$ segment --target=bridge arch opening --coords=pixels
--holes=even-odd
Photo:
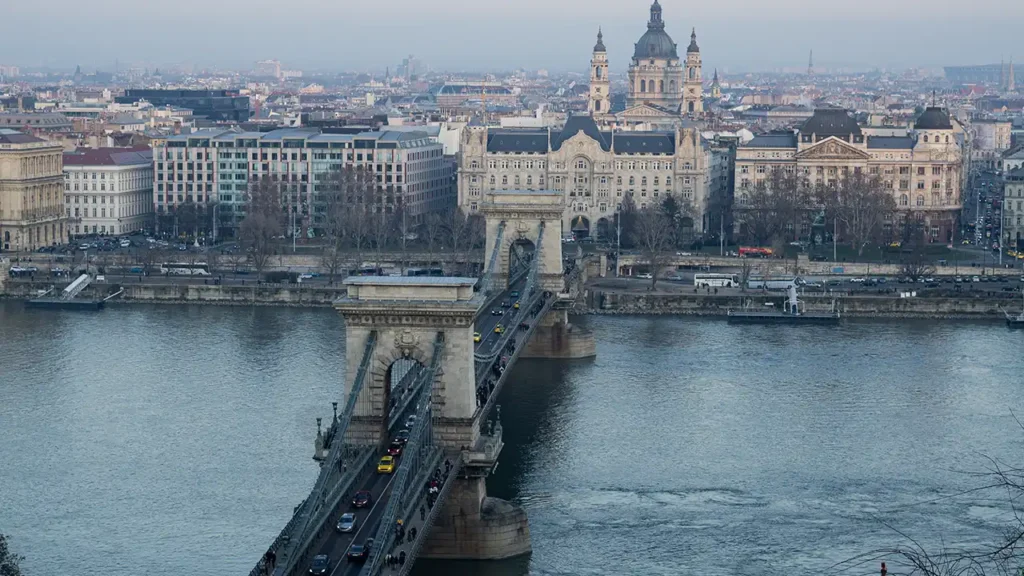
[[[526,238],[518,238],[511,243],[509,249],[509,267],[508,282],[510,286],[521,272],[528,269],[532,262],[536,252],[536,246],[534,242]]]
[[[381,438],[383,443],[390,442],[388,426],[390,420],[407,406],[413,386],[419,373],[425,368],[424,364],[413,357],[404,356],[396,359],[386,369],[383,380],[383,403],[385,416],[382,420]]]

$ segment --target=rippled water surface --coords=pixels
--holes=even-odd
[[[1021,412],[1024,336],[996,324],[855,322],[839,327],[736,327],[711,319],[601,317],[584,319],[598,338],[598,358],[584,362],[521,361],[501,399],[506,447],[489,491],[522,504],[530,515],[534,552],[529,558],[497,563],[423,564],[420,574],[767,574],[821,573],[841,559],[898,542],[887,524],[929,542],[964,543],[994,541],[1007,514],[1002,499],[993,494],[947,497],[979,483],[965,473],[983,466],[983,455],[1015,460],[1024,442],[1011,411]],[[329,310],[125,306],[94,314],[23,310],[19,304],[0,302],[0,531],[9,533],[30,574],[126,574],[142,570],[157,575],[246,573],[313,483],[312,444],[316,416],[328,416],[344,370],[344,323]],[[851,573],[877,573],[875,565]]]

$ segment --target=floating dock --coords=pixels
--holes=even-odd
[[[59,297],[43,297],[25,301],[26,307],[35,308],[60,309],[91,310],[98,310],[104,308],[104,300],[64,299]]]
[[[780,311],[769,310],[763,311],[748,311],[744,310],[736,311],[729,310],[728,319],[729,323],[745,324],[765,324],[769,323],[788,324],[838,324],[841,316],[836,312],[803,312],[799,314],[793,314]]]
[[[789,284],[787,288],[787,299],[784,310],[777,310],[773,309],[759,310],[745,309],[728,311],[728,323],[743,324],[838,324],[840,320],[840,314],[836,308],[834,300],[832,311],[806,311],[797,296],[797,290],[795,284]]]

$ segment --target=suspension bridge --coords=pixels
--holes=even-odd
[[[494,470],[503,446],[499,407],[494,403],[515,361],[522,357],[592,357],[594,340],[568,323],[567,311],[586,278],[581,260],[563,261],[561,238],[562,199],[559,192],[497,191],[489,194],[481,208],[486,220],[488,257],[482,278],[424,277],[355,277],[345,280],[349,293],[334,306],[345,318],[347,366],[344,388],[326,430],[318,429],[315,454],[322,467],[311,491],[253,569],[250,576],[289,576],[301,573],[374,576],[383,572],[407,574],[417,558],[496,559],[527,553],[531,546],[526,512],[513,504],[486,495],[485,479]],[[338,525],[344,513],[352,514],[348,524]]]

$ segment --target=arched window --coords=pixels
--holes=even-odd
[[[927,143],[929,142],[929,137],[926,133],[924,136],[924,142]]]
[[[688,72],[690,81],[695,79],[695,69],[694,67],[690,67]]]
[[[916,199],[916,205],[920,207],[925,205],[925,199],[923,195],[918,195]]]
[[[660,92],[664,92],[664,81],[662,80],[660,81],[659,82],[659,86],[658,91]]]
[[[494,186],[496,182],[495,176],[493,175],[491,175],[489,179],[489,182],[491,186]]]
[[[900,196],[900,200],[899,202],[901,206],[907,206],[909,201],[908,197],[905,193]]]
[[[595,67],[595,77],[599,80],[601,79],[602,73],[601,67],[597,66],[599,67]]]
[[[947,134],[945,137],[945,143],[949,144],[949,137]]]
[[[595,107],[594,105],[595,111],[600,112],[601,110],[601,102],[602,101],[599,100],[595,101]]]
[[[527,175],[526,182],[527,186],[532,186],[533,182],[532,181],[532,175]]]
[[[687,109],[688,107],[688,112],[693,113],[695,108],[694,107],[694,102],[690,101],[688,104]]]
[[[634,186],[635,184],[635,178],[634,176],[630,176],[629,179],[629,186]]]
[[[502,180],[502,184],[503,186],[507,186],[508,184],[508,177],[507,175],[503,175]]]
[[[646,81],[642,79],[640,82],[640,92],[643,93],[646,91]]]
[[[671,93],[675,93],[676,91],[676,84],[675,80],[670,80],[670,91]]]

